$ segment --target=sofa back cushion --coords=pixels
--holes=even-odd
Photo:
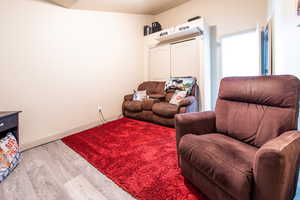
[[[159,81],[146,81],[139,85],[138,89],[139,91],[144,90],[146,90],[148,95],[151,94],[164,94],[164,90],[165,82]]]
[[[196,96],[194,97],[198,100],[196,101],[199,101],[199,87],[197,83],[195,83],[193,87],[190,95],[187,96]],[[171,99],[175,93],[176,90],[174,89],[170,89],[168,90],[167,90],[165,98],[166,102],[170,102]]]
[[[278,136],[286,131],[297,129],[298,114],[299,110],[298,106],[300,90],[300,81],[295,76],[283,75],[281,76],[251,77],[237,77],[225,78],[221,81],[216,108],[216,125],[217,131],[252,145],[259,147],[268,141]]]

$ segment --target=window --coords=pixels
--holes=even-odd
[[[222,51],[222,73],[223,77],[234,76],[255,76],[260,75],[260,38],[259,34],[255,31],[250,32],[242,33],[224,37],[221,42],[222,48],[221,53]]]

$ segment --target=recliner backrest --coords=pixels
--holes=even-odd
[[[268,141],[278,136],[286,131],[297,129],[297,124],[299,108],[300,83],[299,79],[294,76],[288,75],[280,75],[282,76],[238,77],[233,77],[225,78],[221,81],[218,98],[216,106],[216,125],[217,131],[249,144],[259,147]]]

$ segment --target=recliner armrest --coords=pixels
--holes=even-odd
[[[133,94],[129,94],[124,96],[124,101],[132,101],[133,99]]]
[[[257,152],[255,156],[254,167],[253,169],[255,185],[254,190],[254,200],[264,200],[268,199],[277,200],[287,200],[292,199],[295,193],[295,189],[291,186],[297,181],[299,165],[300,145],[300,131],[290,131],[283,134],[278,137],[273,139],[262,146]]]
[[[199,112],[193,113],[177,114],[175,117],[176,138],[177,150],[178,148],[179,142],[181,138],[182,137],[186,134],[199,134],[197,135],[203,134],[212,133],[216,131],[216,117],[215,112],[211,111],[207,111],[209,112]]]

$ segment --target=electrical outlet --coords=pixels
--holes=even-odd
[[[101,112],[102,112],[102,106],[98,105],[98,111]]]

